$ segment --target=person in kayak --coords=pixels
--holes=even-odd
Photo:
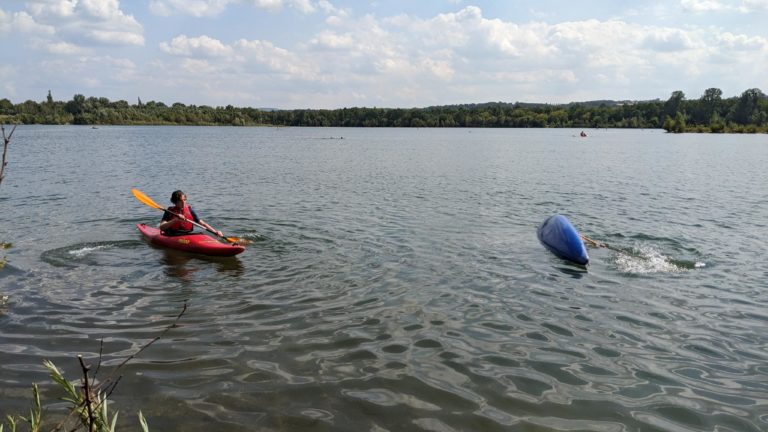
[[[222,232],[217,230],[198,217],[192,208],[187,203],[187,198],[185,193],[181,190],[177,190],[172,193],[170,201],[175,205],[170,207],[164,212],[159,228],[164,235],[180,235],[187,234],[193,231],[194,225],[189,221],[193,221],[215,233],[223,238]]]

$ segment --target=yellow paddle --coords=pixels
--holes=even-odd
[[[251,244],[251,241],[243,238],[221,236],[214,231],[194,221],[188,219],[179,214],[170,211],[168,212],[178,217],[215,235],[224,239],[228,242],[243,245]],[[150,207],[163,211],[169,211],[155,202],[144,193],[135,188],[132,188],[132,193],[137,200]]]

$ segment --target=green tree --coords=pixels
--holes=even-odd
[[[686,124],[685,117],[679,110],[675,115],[674,120],[671,116],[667,116],[663,125],[663,129],[669,132],[676,133],[680,133],[685,132],[686,128]]]
[[[685,97],[684,93],[678,90],[673,92],[668,100],[664,103],[664,114],[671,117],[676,115],[676,114],[680,109]]]
[[[685,115],[679,111],[676,113],[675,122],[675,128],[674,132],[678,133],[682,133],[686,131],[686,122]]]
[[[722,102],[722,91],[717,88],[708,88],[704,93],[700,99],[698,112],[700,117],[696,119],[702,123],[703,123],[711,119],[714,114],[719,112]]]
[[[758,124],[761,119],[760,112],[760,100],[765,97],[761,90],[756,88],[746,90],[742,93],[732,111],[732,120],[739,124],[745,125],[752,123]]]
[[[711,132],[716,133],[722,133],[725,129],[725,123],[721,116],[716,112],[712,116],[709,123],[709,127]]]

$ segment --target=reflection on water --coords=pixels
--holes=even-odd
[[[243,275],[245,269],[242,262],[239,257],[210,257],[203,255],[193,254],[166,248],[157,247],[149,245],[156,249],[162,250],[161,262],[165,265],[165,271],[166,275],[188,282],[192,282],[194,273],[202,269],[203,266],[208,267],[212,266],[217,272],[234,277],[238,277]]]

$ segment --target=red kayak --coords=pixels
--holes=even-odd
[[[211,256],[233,256],[245,251],[245,247],[237,244],[224,243],[202,233],[194,233],[185,235],[169,236],[162,234],[158,228],[148,226],[144,224],[138,224],[137,227],[143,236],[151,243],[155,245],[162,246],[187,252]]]

